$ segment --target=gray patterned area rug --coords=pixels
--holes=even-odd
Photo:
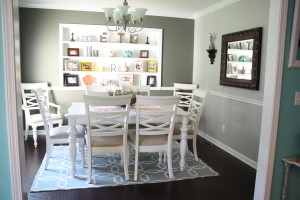
[[[174,179],[169,179],[168,172],[167,163],[158,164],[158,153],[139,153],[139,163],[138,180],[137,182],[133,181],[134,167],[134,153],[132,149],[129,168],[130,180],[126,182],[125,178],[123,165],[120,161],[120,154],[100,154],[93,158],[93,170],[92,174],[93,184],[89,184],[86,182],[87,176],[87,168],[83,168],[81,164],[81,157],[78,152],[76,159],[76,177],[72,179],[70,171],[69,150],[68,146],[54,146],[52,157],[49,162],[48,169],[44,171],[45,157],[37,173],[31,188],[31,192],[62,190],[115,186],[136,184],[153,183],[163,182],[206,177],[214,176],[218,176],[219,174],[202,161],[195,161],[193,155],[189,150],[186,154],[186,166],[184,171],[180,171],[179,162],[180,158],[179,149],[179,145],[177,142],[173,142],[173,152],[172,154]]]

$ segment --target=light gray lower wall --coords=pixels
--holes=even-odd
[[[195,20],[195,35],[194,58],[193,82],[199,84],[201,88],[214,92],[222,94],[236,97],[252,101],[263,102],[263,94],[265,71],[268,23],[269,7],[269,0],[242,0],[238,2]],[[204,109],[203,118],[201,122],[200,129],[207,134],[222,143],[251,159],[256,162],[257,161],[260,132],[262,107],[259,105],[236,101],[225,97],[221,97],[213,95],[209,95]],[[223,86],[219,85],[220,71],[221,45],[222,35],[225,34],[249,29],[257,27],[263,27],[261,67],[260,84],[258,91]],[[215,63],[211,66],[206,50],[209,46],[209,33],[215,34],[215,46],[218,51],[216,57]],[[225,130],[222,134],[222,125],[225,125]]]

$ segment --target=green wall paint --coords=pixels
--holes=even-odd
[[[1,162],[0,179],[0,199],[3,200],[11,200],[12,198],[12,192],[10,174],[9,154],[8,149],[8,134],[7,125],[6,110],[5,101],[6,103],[5,95],[5,91],[4,70],[4,61],[2,33],[2,20],[1,15],[2,17],[1,8],[0,11],[0,63],[0,115],[0,123],[1,121],[0,130],[1,128],[0,135],[0,158]]]
[[[300,156],[300,106],[294,106],[295,91],[300,91],[300,70],[295,68],[288,68],[288,61],[290,53],[291,32],[292,28],[295,0],[290,0],[288,9],[288,16],[286,32],[286,39],[284,59],[283,72],[282,87],[279,119],[278,130],[275,159],[271,195],[271,200],[280,200],[282,191],[284,176],[284,167],[283,163],[281,159],[285,157]],[[300,196],[300,192],[299,188],[300,182],[300,168],[291,167],[288,185],[288,191],[287,200],[299,200]]]

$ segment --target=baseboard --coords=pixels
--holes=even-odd
[[[217,140],[207,134],[202,131],[199,130],[198,133],[199,136],[203,138],[217,146],[228,153],[245,163],[255,169],[257,169],[257,162],[254,161],[242,154],[233,149]]]

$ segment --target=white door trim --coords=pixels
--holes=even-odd
[[[21,175],[21,167],[19,146],[18,127],[18,110],[16,91],[16,74],[15,51],[14,14],[14,10],[19,8],[17,6],[17,1],[11,0],[1,1],[1,5],[3,42],[4,62],[5,88],[6,103],[7,113],[7,121],[8,141],[11,174],[11,178],[12,198],[15,200],[19,200],[23,199]]]
[[[260,140],[256,179],[254,198],[256,200],[268,200],[270,199],[274,161],[276,146],[280,101],[281,87],[283,66],[286,25],[287,16],[288,0],[270,0],[269,26],[268,35],[266,69],[263,107],[262,116],[262,122],[260,136]]]

